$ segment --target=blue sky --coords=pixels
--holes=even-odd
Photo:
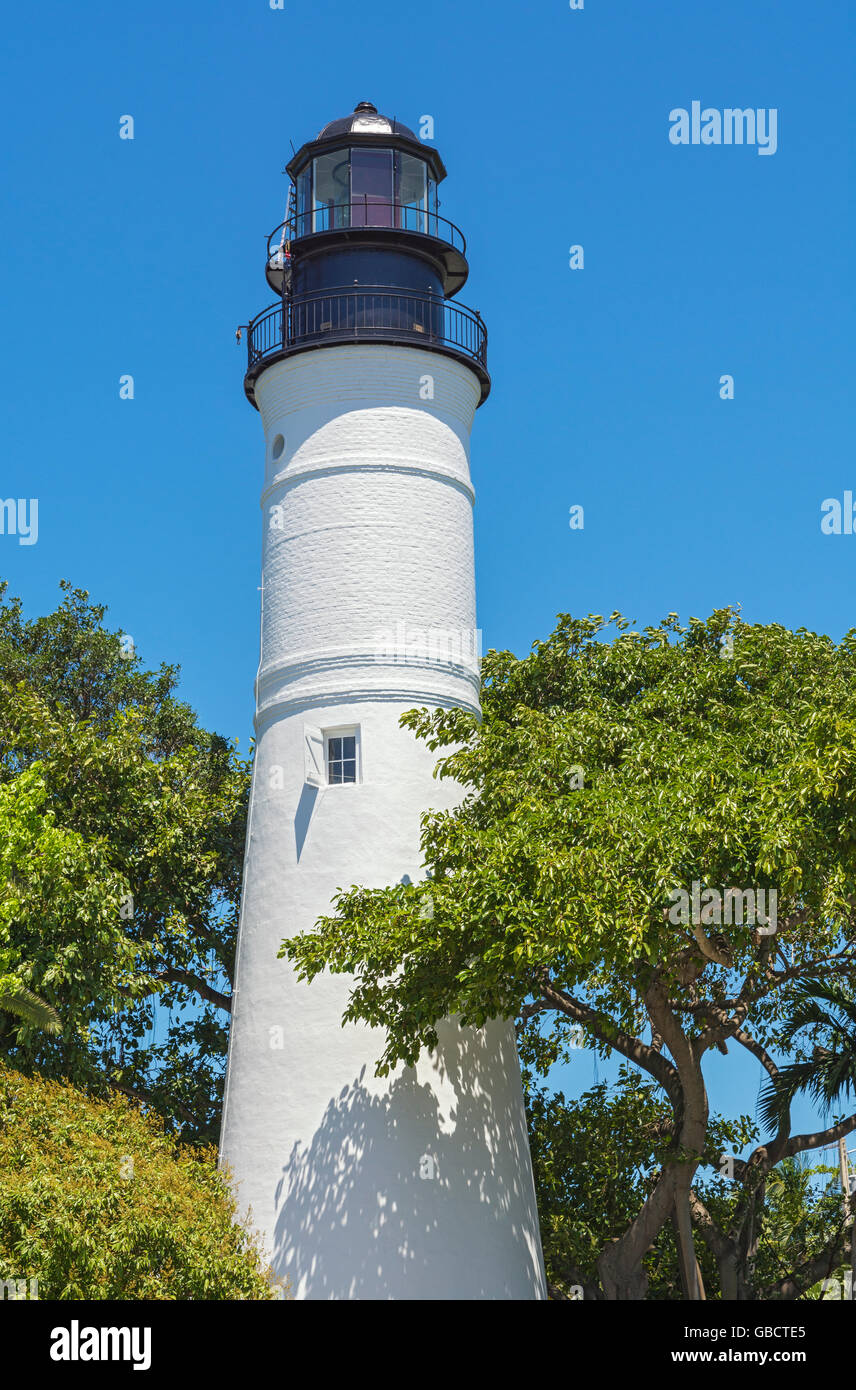
[[[32,615],[54,607],[60,576],[88,589],[134,639],[146,663],[181,662],[184,692],[206,725],[249,744],[257,651],[262,427],[241,391],[245,357],[233,330],[273,299],[262,275],[265,236],[284,216],[289,151],[363,99],[414,127],[429,113],[448,172],[441,208],[468,236],[472,276],[462,295],[488,322],[493,392],[473,431],[479,618],[485,644],[522,652],[551,629],[556,612],[622,611],[642,625],[676,609],[684,617],[740,602],[745,618],[840,634],[852,625],[856,536],[822,536],[820,502],[853,487],[852,193],[848,180],[852,39],[845,0],[722,0],[714,7],[673,0],[587,0],[581,12],[558,0],[538,4],[285,2],[104,4],[48,2],[6,14],[2,70],[6,207],[2,497],[39,498],[38,544],[0,535],[0,570]],[[668,138],[670,109],[701,105],[777,108],[778,151],[766,158],[750,147],[673,147]],[[119,400],[119,376],[134,374],[135,400]],[[569,269],[569,245],[584,245],[585,270]],[[568,528],[570,505],[585,506],[585,530]],[[134,115],[135,140],[118,139],[120,116]],[[719,399],[720,376],[734,376],[735,399]]]

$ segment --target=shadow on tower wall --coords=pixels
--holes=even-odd
[[[496,1022],[477,1032],[447,1022],[439,1026],[440,1048],[432,1057],[434,1087],[408,1067],[380,1094],[367,1068],[330,1103],[310,1143],[296,1146],[283,1166],[276,1194],[275,1266],[297,1297],[316,1299],[531,1299],[544,1297],[539,1235],[520,1092],[519,1067],[511,1024]]]

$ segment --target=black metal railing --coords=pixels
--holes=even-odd
[[[411,205],[376,200],[366,196],[358,196],[345,203],[323,205],[307,212],[297,213],[274,229],[268,239],[268,261],[277,254],[284,243],[317,233],[356,227],[397,229],[426,235],[452,246],[462,255],[466,255],[466,239],[460,229],[453,223],[434,212]]]
[[[265,358],[321,343],[380,340],[395,341],[405,340],[472,359],[487,371],[487,330],[479,314],[463,305],[434,296],[419,296],[372,285],[363,288],[326,290],[278,303],[251,320],[247,331],[248,371],[252,371]]]

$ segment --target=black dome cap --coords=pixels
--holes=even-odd
[[[440,155],[433,146],[424,144],[409,127],[394,119],[381,114],[372,102],[363,101],[358,103],[351,115],[331,121],[321,129],[314,141],[307,142],[300,148],[286,167],[287,172],[293,180],[312,157],[325,151],[348,145],[356,141],[369,147],[373,146],[397,148],[413,152],[428,163],[437,182],[446,177],[446,170]]]
[[[400,135],[413,141],[417,140],[415,133],[407,126],[378,112],[377,107],[370,102],[365,101],[358,103],[351,115],[333,121],[324,126],[316,138],[320,141],[348,134],[367,135]]]

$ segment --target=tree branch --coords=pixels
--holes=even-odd
[[[837,1143],[839,1139],[845,1137],[856,1129],[856,1113],[846,1119],[822,1132],[806,1133],[794,1136],[785,1145],[784,1152],[780,1157],[791,1156],[804,1151],[818,1148]]]
[[[742,1028],[737,1017],[728,1017],[728,1011],[711,1002],[705,1002],[692,1006],[690,1011],[703,1018],[706,1013],[715,1019],[722,1033],[722,1039],[733,1037],[761,1063],[773,1080],[779,1076],[779,1068],[761,1044]],[[712,1040],[716,1040],[716,1034],[711,1031]]]
[[[174,984],[183,985],[193,990],[204,999],[219,1008],[227,1012],[231,1013],[231,998],[208,985],[199,977],[191,972],[171,968],[155,972],[155,978]]]
[[[822,1252],[801,1265],[789,1275],[757,1295],[764,1300],[776,1297],[786,1301],[798,1299],[806,1289],[824,1278],[830,1278],[836,1265],[845,1261],[850,1255],[853,1227],[847,1229],[840,1228],[831,1242]]]
[[[112,1089],[141,1105],[146,1105],[156,1109],[156,1103],[150,1094],[144,1090],[136,1090],[117,1081],[104,1072],[104,1079]],[[195,1126],[199,1124],[199,1118],[178,1101],[171,1099],[171,1108],[187,1122]]]
[[[588,1027],[600,1041],[613,1048],[653,1076],[662,1086],[675,1105],[681,1102],[681,1089],[677,1070],[653,1048],[619,1030],[614,1033],[604,1031],[599,1015],[595,1010],[551,984],[549,980],[541,980],[542,997],[554,1008]]]
[[[705,1243],[719,1261],[734,1255],[734,1244],[721,1229],[717,1226],[706,1207],[699,1197],[694,1188],[689,1189],[689,1204],[693,1222],[697,1227]]]

